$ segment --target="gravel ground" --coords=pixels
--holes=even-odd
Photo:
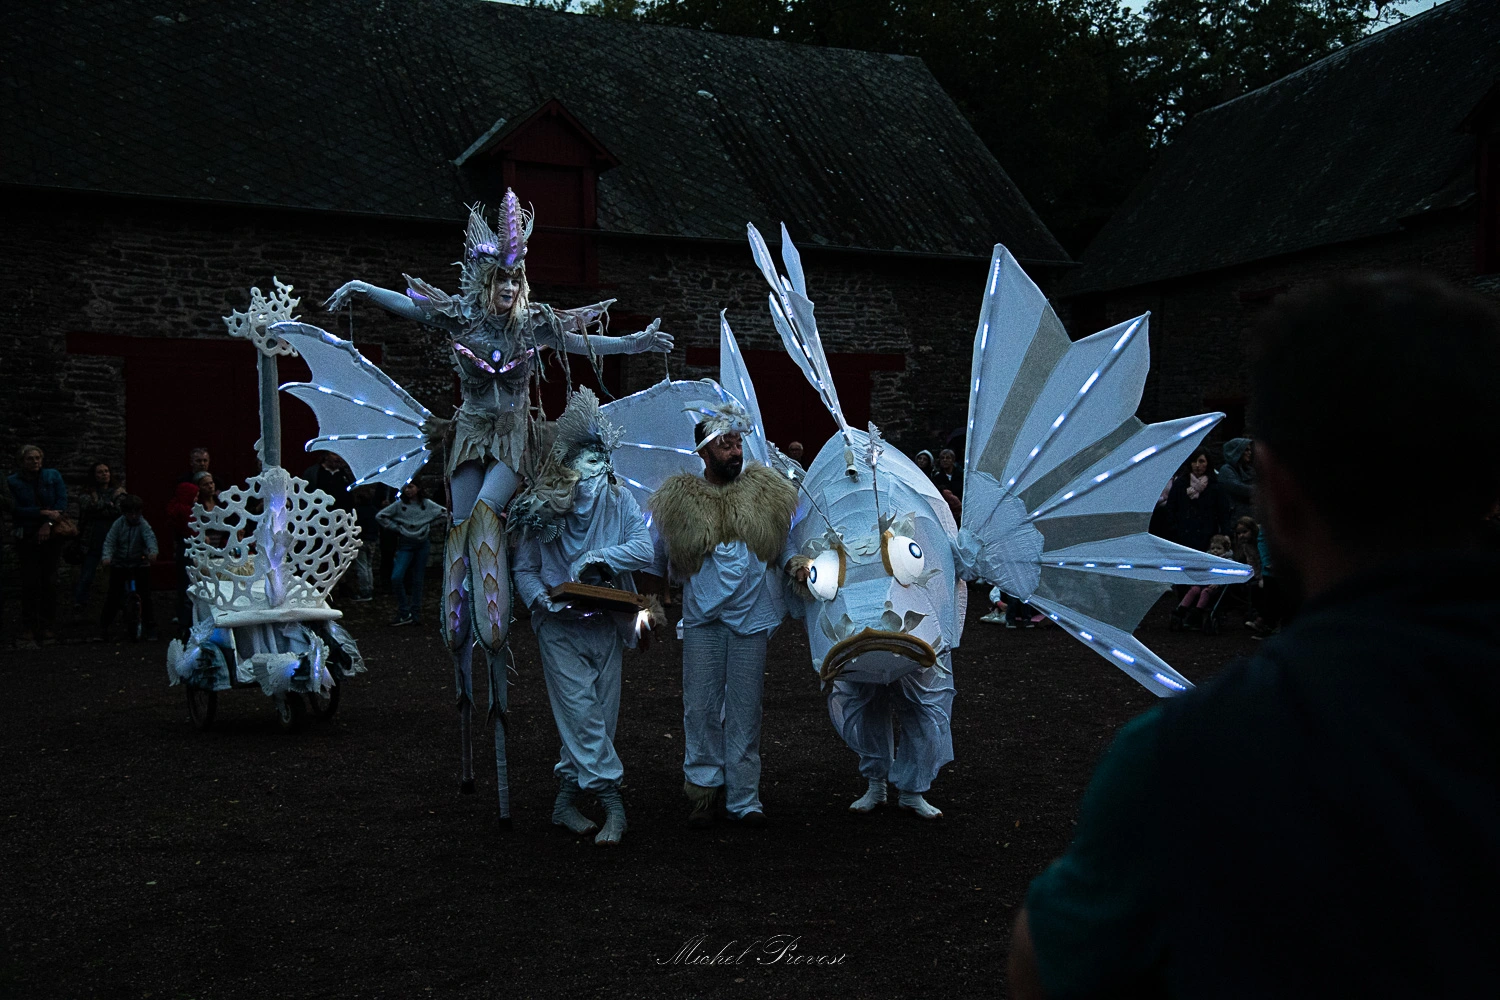
[[[1053,627],[1011,632],[978,620],[983,593],[976,590],[956,667],[955,756],[928,797],[947,814],[934,825],[888,810],[864,820],[846,812],[863,787],[852,755],[829,725],[800,628],[789,623],[773,639],[766,673],[762,795],[770,822],[765,829],[688,830],[681,788],[680,643],[670,640],[627,658],[619,737],[630,829],[622,849],[607,852],[549,825],[556,740],[531,630],[518,622],[510,733],[514,831],[497,830],[489,731],[478,732],[479,795],[457,794],[457,728],[450,669],[434,627],[389,629],[384,602],[353,605],[347,618],[371,670],[347,685],[337,717],[290,736],[277,731],[269,699],[246,689],[221,694],[215,728],[200,734],[188,722],[182,689],[166,686],[163,643],[72,643],[0,655],[6,698],[0,706],[0,876],[0,994],[18,997],[724,997],[1003,996],[1008,927],[1030,879],[1067,844],[1083,786],[1114,729],[1155,699]],[[1199,681],[1255,645],[1237,622],[1222,635],[1168,634],[1164,601],[1138,633],[1187,676]],[[159,620],[170,619],[169,604],[157,594]]]

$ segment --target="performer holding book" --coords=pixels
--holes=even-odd
[[[532,485],[515,497],[508,510],[509,528],[520,536],[514,559],[514,579],[518,597],[531,611],[549,697],[562,745],[555,771],[560,783],[552,820],[577,834],[591,833],[597,825],[577,809],[580,792],[592,792],[606,808],[606,822],[594,841],[601,846],[620,844],[627,823],[619,786],[625,771],[613,744],[620,703],[623,648],[637,643],[638,615],[629,611],[605,610],[582,599],[560,600],[566,583],[607,584],[633,596],[631,571],[649,568],[653,558],[652,538],[635,499],[625,487],[615,483],[609,459],[621,434],[600,412],[597,398],[587,388],[576,391],[556,425],[553,445],[530,479]]]

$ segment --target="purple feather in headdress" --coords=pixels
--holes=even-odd
[[[523,261],[527,251],[526,244],[533,228],[533,213],[521,208],[519,200],[513,191],[508,188],[502,204],[500,221],[503,243],[499,255],[502,266],[506,268],[515,267]]]

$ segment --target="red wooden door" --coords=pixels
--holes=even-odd
[[[126,488],[143,499],[146,519],[158,536],[163,557],[152,577],[154,586],[173,587],[175,538],[166,520],[166,507],[180,478],[188,471],[190,450],[199,446],[209,449],[215,482],[221,490],[242,483],[260,469],[254,446],[260,435],[258,377],[254,348],[246,342],[231,339],[135,338],[70,333],[67,344],[68,353],[115,355],[125,357]],[[282,464],[298,476],[314,462],[304,451],[304,443],[318,433],[315,417],[306,404],[281,394]],[[278,360],[279,383],[307,380],[311,374],[302,358],[281,356]],[[378,365],[382,353],[379,345],[360,345],[363,354]]]

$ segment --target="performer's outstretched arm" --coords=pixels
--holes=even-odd
[[[354,280],[345,283],[325,301],[324,306],[329,312],[335,312],[344,306],[354,295],[360,295],[386,311],[401,318],[438,326],[430,315],[405,294],[376,286],[360,280]]]
[[[551,343],[547,345],[576,354],[592,354],[601,356],[617,354],[633,354],[649,352],[669,353],[674,347],[674,337],[660,330],[660,317],[656,318],[643,331],[623,336],[610,336],[581,333],[605,311],[596,306],[556,312],[563,322],[562,345]]]

